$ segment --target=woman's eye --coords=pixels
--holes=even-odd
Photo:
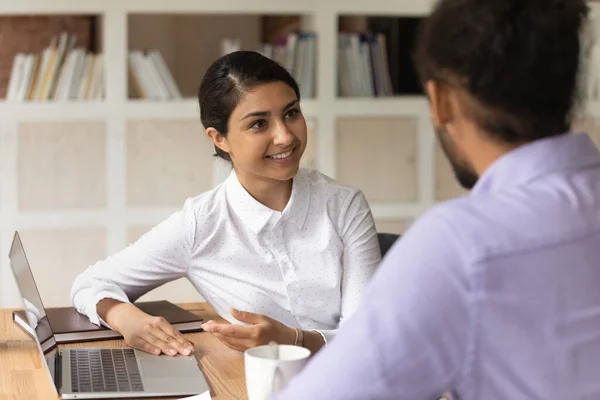
[[[260,120],[258,120],[254,121],[250,127],[252,129],[259,129],[265,126],[266,125],[266,121],[262,119]]]
[[[300,112],[300,110],[296,108],[289,110],[286,114],[286,118],[290,118],[289,119],[296,117]]]

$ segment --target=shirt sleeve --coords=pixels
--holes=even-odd
[[[187,199],[183,209],[173,214],[144,235],[136,242],[114,255],[89,267],[83,272],[77,276],[71,290],[71,300],[75,308],[81,313],[86,315],[96,325],[107,324],[98,317],[96,310],[96,305],[101,299],[110,298],[126,302],[134,302],[138,298],[149,291],[168,282],[187,275],[190,260],[194,245],[196,221],[192,199]]]
[[[307,366],[274,400],[308,399],[355,400],[363,399],[426,400],[438,398],[445,392],[453,390],[464,366],[469,343],[471,321],[467,295],[470,284],[453,227],[437,216],[429,214],[414,225],[390,250],[367,289],[364,301],[354,315],[345,323],[329,346],[317,353]]]
[[[381,259],[381,253],[373,216],[364,194],[359,190],[355,190],[341,209],[344,211],[340,214],[341,237],[344,247],[342,259],[342,268],[340,326],[355,312],[362,300],[367,283],[371,280]],[[339,329],[333,330],[318,330],[327,344],[334,338]]]

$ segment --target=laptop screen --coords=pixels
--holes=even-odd
[[[54,372],[55,366],[54,362],[56,355],[56,342],[52,331],[38,290],[18,232],[15,232],[9,255],[11,268],[15,277],[17,285],[21,295],[28,323],[35,335],[34,336],[39,351],[46,363],[47,369],[54,384]]]
[[[47,352],[57,345],[56,344],[45,310],[21,241],[18,233],[15,233],[9,256],[12,269],[15,276],[16,282],[22,297],[29,326],[34,329],[41,346]]]

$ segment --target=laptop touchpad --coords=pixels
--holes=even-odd
[[[142,358],[140,361],[142,375],[146,378],[178,378],[197,377],[199,372],[195,359],[191,359],[182,357],[158,356],[150,358]]]

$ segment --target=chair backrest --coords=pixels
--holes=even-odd
[[[396,234],[388,233],[377,233],[382,256],[383,258],[387,252],[392,246],[396,240],[400,239],[400,235]]]

